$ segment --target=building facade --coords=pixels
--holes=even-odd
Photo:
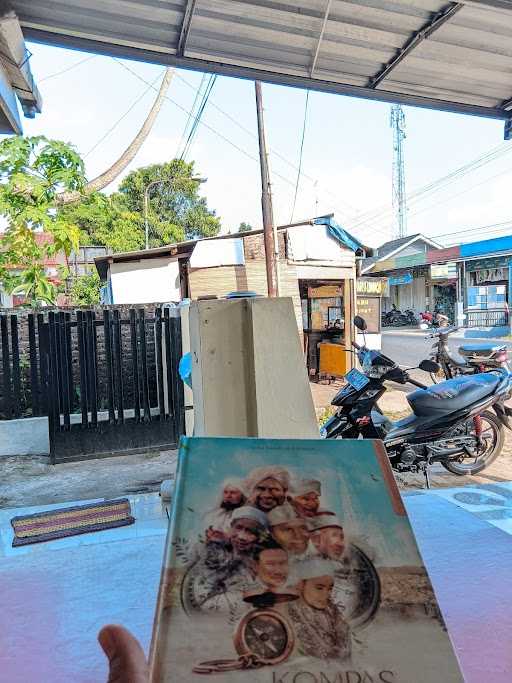
[[[384,307],[394,304],[402,310],[409,307],[418,313],[422,310],[439,311],[447,315],[452,322],[465,329],[466,336],[497,336],[510,333],[510,309],[512,305],[512,236],[504,236],[445,248],[427,246],[411,256],[404,256],[400,249],[382,259],[376,258],[366,259],[362,269],[365,274],[373,276],[387,276],[389,286],[389,298],[384,299]],[[422,236],[414,236],[415,241],[429,241]],[[383,246],[385,253],[387,245],[392,243]]]

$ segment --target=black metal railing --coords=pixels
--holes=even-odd
[[[469,328],[480,327],[503,327],[509,325],[509,312],[506,310],[489,309],[491,310],[470,310],[466,311],[466,315],[465,326]]]
[[[5,315],[0,315],[0,419],[12,419],[31,416],[38,416],[46,414],[46,397],[44,393],[45,381],[44,344],[41,340],[43,335],[44,318],[42,314],[29,314],[20,318],[17,314]]]

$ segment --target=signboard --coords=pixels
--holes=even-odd
[[[359,278],[356,282],[356,290],[357,294],[378,295],[382,295],[386,287],[387,280],[383,278],[371,278],[365,279]]]
[[[412,283],[413,279],[412,273],[406,273],[406,274],[394,277],[390,277],[389,280],[389,284],[390,286],[397,285],[404,285]]]
[[[308,287],[308,298],[331,298],[343,296],[343,285],[324,285],[316,287]]]
[[[474,276],[476,285],[486,282],[499,282],[508,281],[508,268],[504,267],[505,268],[491,268],[479,270],[475,271]]]
[[[380,320],[380,297],[375,296],[373,297],[357,296],[357,314],[365,319],[367,326],[367,333],[380,333],[381,329]]]
[[[453,280],[457,280],[457,264],[454,262],[448,262],[444,264],[432,264],[430,267],[430,276],[432,280],[438,279],[439,280],[446,280],[448,279]]]

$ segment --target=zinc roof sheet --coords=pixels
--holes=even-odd
[[[18,15],[26,38],[50,43],[189,68],[351,95],[501,118],[512,114],[512,63],[512,3],[508,0],[464,0],[458,3],[441,0],[12,0],[11,5]],[[387,73],[376,85],[371,83],[383,70]]]

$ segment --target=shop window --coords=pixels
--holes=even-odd
[[[474,286],[468,287],[467,297],[468,303],[468,309],[478,310],[497,309],[504,309],[507,301],[507,284],[500,285],[490,285]]]

